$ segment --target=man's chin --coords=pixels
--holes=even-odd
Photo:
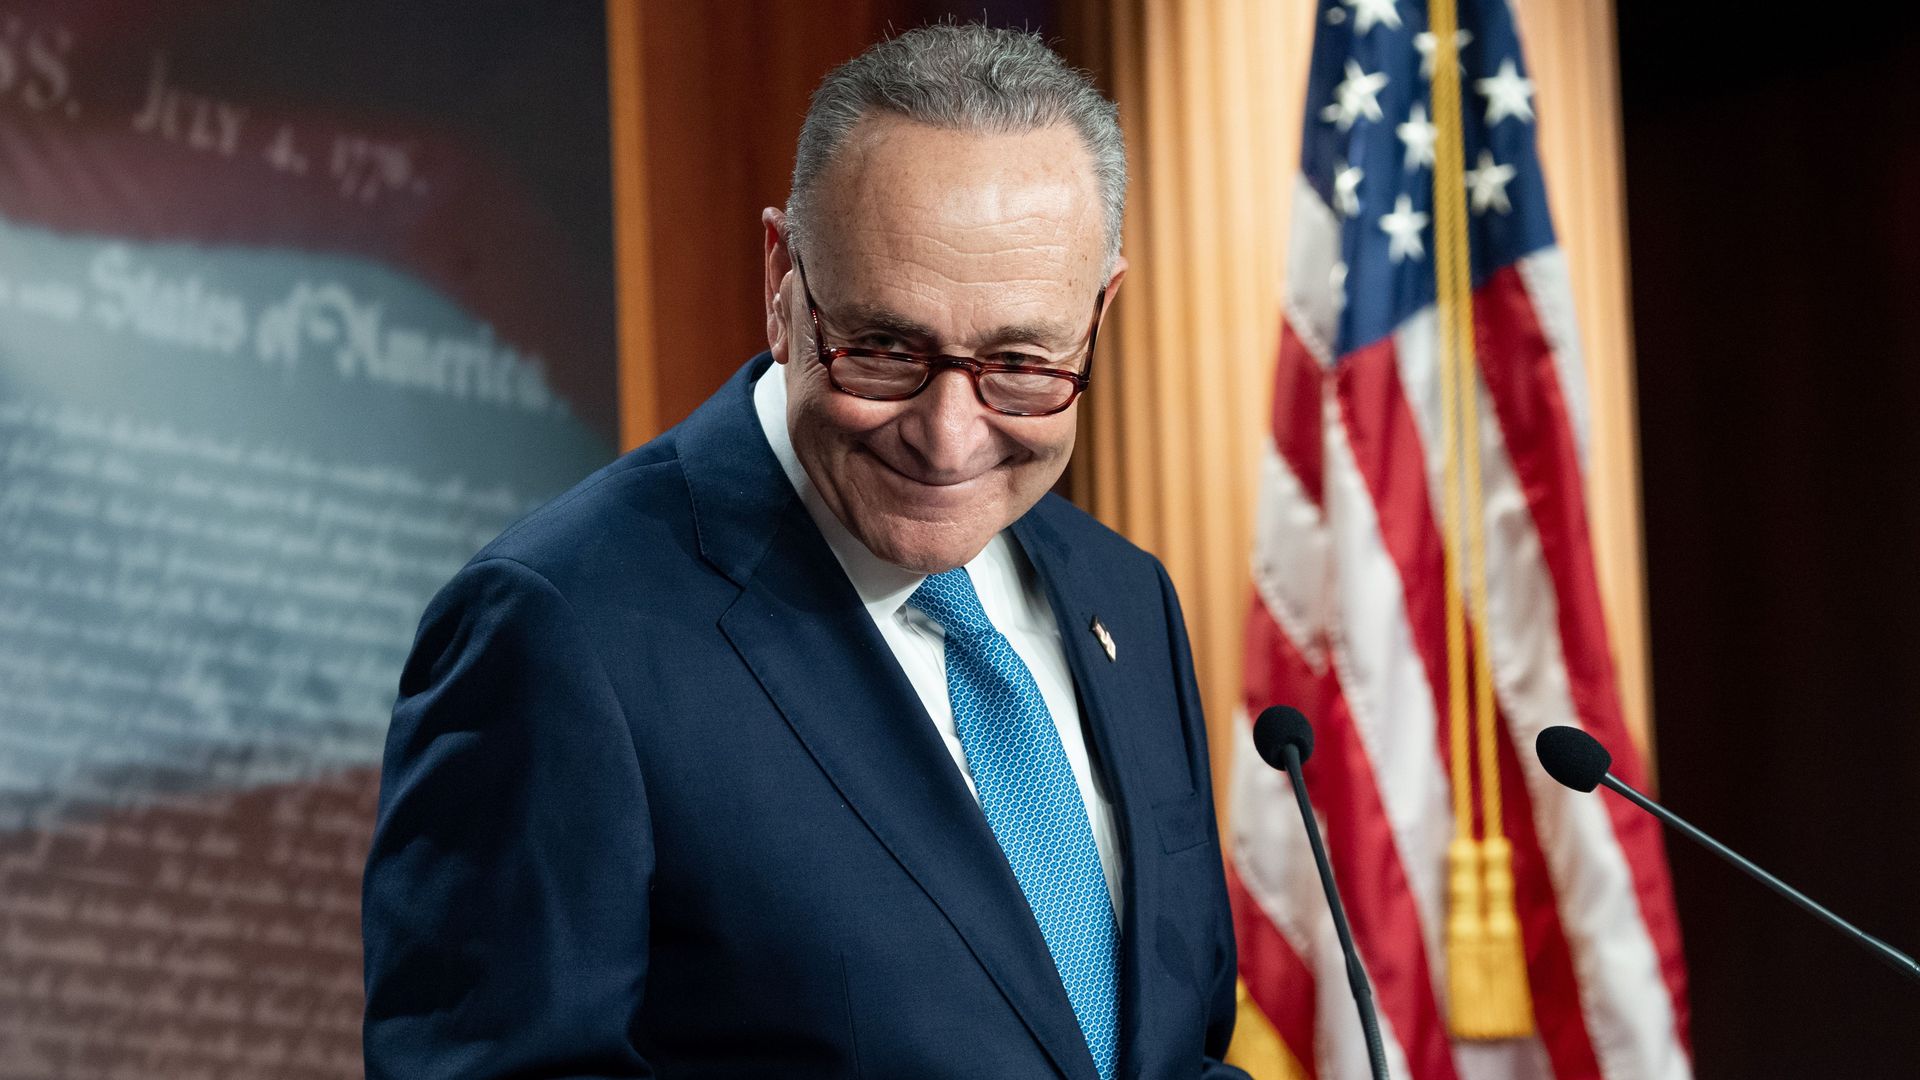
[[[914,573],[933,574],[967,564],[982,551],[994,533],[980,535],[977,531],[919,522],[890,522],[883,528],[855,530],[857,537],[880,559]]]

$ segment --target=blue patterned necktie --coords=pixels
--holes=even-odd
[[[965,568],[957,568],[926,578],[907,601],[944,628],[947,684],[957,731],[986,817],[1033,912],[1102,1079],[1114,1077],[1117,1046],[1117,931],[1110,898],[1086,809],[1053,720],[1033,676],[1006,639],[988,620]]]

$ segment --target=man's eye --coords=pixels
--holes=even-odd
[[[1033,353],[1014,351],[1007,351],[994,354],[989,358],[991,362],[1015,366],[1023,366],[1044,367],[1053,366],[1048,357]]]
[[[900,339],[891,334],[880,332],[869,332],[859,336],[856,343],[861,347],[882,351],[903,351],[903,344]]]

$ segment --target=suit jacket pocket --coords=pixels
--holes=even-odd
[[[1168,854],[1183,851],[1203,843],[1209,839],[1208,818],[1208,806],[1209,792],[1203,790],[1189,792],[1183,795],[1156,803],[1153,808],[1164,850]]]

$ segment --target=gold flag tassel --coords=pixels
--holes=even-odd
[[[1497,752],[1498,735],[1486,628],[1487,594],[1479,454],[1478,405],[1469,251],[1466,221],[1455,0],[1433,0],[1429,10],[1436,39],[1432,93],[1437,134],[1433,197],[1443,439],[1445,574],[1449,688],[1450,773],[1456,833],[1448,852],[1448,912],[1446,931],[1450,1030],[1460,1039],[1493,1040],[1526,1036],[1535,1029],[1524,952],[1516,915],[1510,845],[1504,834]],[[1460,571],[1462,531],[1466,539],[1471,608],[1463,604]],[[1466,650],[1469,627],[1473,646],[1473,711],[1469,720]],[[1472,758],[1479,759],[1479,838],[1475,838]]]
[[[1484,1039],[1516,1038],[1533,1033],[1534,1023],[1526,961],[1517,917],[1511,846],[1504,833],[1504,818],[1498,762],[1498,718],[1494,700],[1489,644],[1486,633],[1487,587],[1479,461],[1478,407],[1470,396],[1462,412],[1467,489],[1469,558],[1474,636],[1477,753],[1481,777],[1481,820],[1480,861],[1484,877],[1485,935],[1481,956],[1481,990],[1476,1014],[1456,1020],[1456,1031],[1464,1037]],[[1464,342],[1463,384],[1469,393],[1477,382],[1470,324]],[[1470,281],[1459,283],[1470,304]]]

